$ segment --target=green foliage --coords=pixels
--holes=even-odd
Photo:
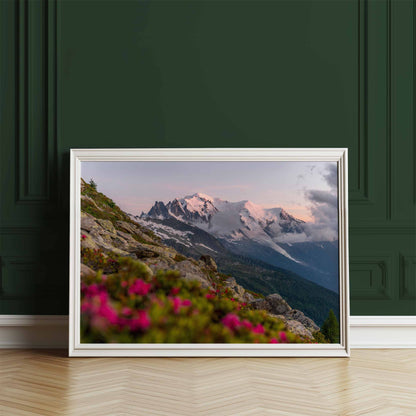
[[[329,343],[329,342],[322,333],[323,332],[317,331],[313,333],[313,336],[316,342],[319,343]]]
[[[321,328],[321,331],[325,338],[331,343],[338,343],[339,341],[339,324],[335,314],[332,309],[329,312],[327,319],[326,319]]]
[[[100,249],[93,249],[81,247],[81,262],[89,267],[94,270],[100,270],[105,273],[114,273],[118,271],[119,267],[118,256],[112,254],[111,252],[107,254]]]
[[[93,178],[91,178],[89,182],[89,186],[90,185],[92,189],[97,190],[97,185]]]
[[[247,292],[251,294],[257,299],[265,298],[265,296],[259,293],[257,293],[249,289],[246,289],[246,293]]]
[[[183,262],[181,261],[187,260],[187,257],[184,256],[178,253],[178,254],[175,255],[174,260],[174,261],[179,262]]]
[[[158,271],[154,276],[145,264],[130,258],[125,257],[117,259],[117,272],[105,275],[100,269],[96,276],[84,276],[81,283],[82,290],[81,299],[81,339],[83,343],[95,342],[140,343],[245,343],[312,342],[286,331],[282,322],[269,316],[265,311],[251,310],[244,304],[231,299],[224,292],[229,288],[220,288],[215,282],[210,290],[201,288],[199,282],[182,279],[177,271]],[[90,265],[100,266],[100,252],[92,250],[85,253],[83,259],[87,259]]]

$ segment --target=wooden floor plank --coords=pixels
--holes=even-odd
[[[350,359],[314,358],[149,358],[68,358],[65,351],[27,350],[0,350],[0,415],[11,416],[85,415],[114,416],[132,415],[183,416],[233,416],[272,415],[287,416],[306,415],[329,416],[333,415],[416,416],[416,350],[354,350]]]

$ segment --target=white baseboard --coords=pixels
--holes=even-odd
[[[350,316],[350,330],[351,348],[416,348],[416,316]]]
[[[0,348],[66,348],[68,344],[68,316],[62,315],[57,316],[49,315],[0,315]],[[350,330],[351,348],[416,348],[416,316],[350,316]]]
[[[68,316],[64,315],[0,315],[0,348],[66,348],[68,345]]]

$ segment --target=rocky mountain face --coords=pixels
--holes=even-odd
[[[169,201],[166,205],[161,201],[156,201],[153,207],[146,213],[142,213],[141,218],[162,219],[174,218],[197,226],[217,236],[226,236],[230,239],[256,238],[265,242],[278,239],[283,234],[298,234],[304,232],[304,221],[297,219],[281,208],[265,209],[250,201],[231,202],[200,193]]]
[[[158,200],[148,212],[133,218],[137,221],[159,233],[163,234],[167,230],[166,225],[171,229],[181,229],[181,223],[196,227],[210,234],[231,252],[262,261],[273,266],[284,268],[333,291],[338,292],[338,241],[332,241],[319,242],[309,240],[308,229],[306,222],[296,218],[280,207],[266,209],[250,201],[230,202],[201,193],[197,193],[183,198],[177,198],[167,203]],[[174,239],[178,240],[179,234]]]
[[[214,279],[222,279],[225,285],[238,301],[247,303],[254,309],[267,311],[268,314],[283,321],[290,331],[303,337],[311,339],[315,331],[319,331],[318,325],[311,319],[305,316],[301,311],[291,308],[287,302],[277,293],[262,298],[238,284],[235,278],[220,273],[216,263],[210,255],[201,255],[198,260],[183,255],[173,248],[166,245],[149,229],[134,221],[117,207],[112,208],[112,204],[108,202],[110,208],[103,209],[103,205],[90,196],[83,194],[81,198],[81,249],[101,250],[105,253],[109,253],[139,260],[148,266],[151,272],[155,273],[159,270],[178,270],[182,279],[197,281],[204,287],[210,287]],[[162,216],[166,207],[162,203],[154,205],[154,213],[159,212]],[[94,273],[85,263],[80,271],[85,274]],[[168,208],[171,210],[180,209],[177,204],[173,204]],[[207,210],[211,209],[207,203]]]

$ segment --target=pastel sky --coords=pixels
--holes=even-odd
[[[98,185],[98,190],[113,199],[124,211],[136,215],[149,210],[156,200],[165,202],[198,192],[230,201],[250,200],[266,208],[281,207],[296,217],[308,221],[316,222],[321,205],[324,209],[327,201],[322,202],[322,195],[331,194],[336,196],[336,163],[320,162],[254,162],[82,162],[81,177],[88,182],[92,177]]]

